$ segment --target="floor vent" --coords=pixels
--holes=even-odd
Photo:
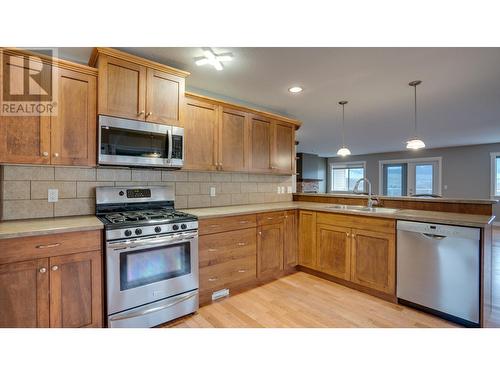
[[[227,289],[223,289],[213,292],[212,295],[212,301],[214,301],[221,298],[229,296],[229,289],[225,288]]]

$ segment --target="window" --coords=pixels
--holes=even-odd
[[[492,197],[499,198],[500,196],[500,152],[498,153],[491,153],[491,182],[492,186],[491,189],[491,193]]]
[[[441,165],[441,158],[426,158],[424,159],[388,160],[379,162],[379,171],[380,191],[387,196],[407,196],[430,195],[441,195],[441,179],[440,175]]]
[[[333,163],[330,165],[331,169],[331,184],[330,191],[335,192],[344,192],[353,191],[356,182],[360,179],[365,177],[365,162],[354,162],[352,163]],[[363,181],[359,186],[359,191],[364,191],[364,186]]]

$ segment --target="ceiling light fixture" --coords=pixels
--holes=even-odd
[[[414,87],[414,123],[413,134],[412,134],[410,139],[405,143],[407,143],[406,148],[416,150],[426,147],[425,143],[420,139],[418,138],[417,131],[417,86],[421,84],[423,82],[419,80],[409,82],[409,86]]]
[[[211,48],[202,48],[204,57],[200,57],[195,59],[195,64],[199,66],[207,65],[212,65],[215,69],[219,71],[223,70],[224,66],[223,66],[222,62],[233,61],[233,54],[231,53],[216,54]]]
[[[341,148],[337,151],[337,155],[344,157],[350,155],[351,153],[350,151],[345,144],[344,130],[345,114],[345,108],[344,106],[349,102],[344,100],[345,101],[340,101],[339,103],[342,107],[342,144]]]
[[[293,86],[288,89],[289,92],[294,94],[299,93],[303,91],[303,88],[299,86]]]

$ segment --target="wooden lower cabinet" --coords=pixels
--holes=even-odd
[[[69,328],[90,327],[102,327],[102,261],[101,242],[94,239],[101,238],[100,231],[87,231],[61,234],[0,240],[0,248],[7,250],[0,258],[0,327],[65,327]],[[33,249],[39,253],[34,256]],[[82,249],[85,243],[88,249]]]
[[[317,237],[317,270],[345,280],[350,280],[351,268],[350,269],[351,255],[351,229],[323,224],[318,224],[316,233]]]
[[[284,241],[284,224],[283,221],[279,223],[261,225],[257,228],[258,232],[257,241],[257,277],[260,279],[267,279],[281,273],[283,269]]]
[[[352,234],[351,280],[358,284],[390,294],[395,294],[396,251],[394,234],[377,232],[365,230],[353,229]]]
[[[316,268],[316,212],[310,211],[300,211],[299,214],[298,239],[298,246],[299,264],[306,267],[312,268]]]

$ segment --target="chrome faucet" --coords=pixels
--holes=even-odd
[[[359,184],[364,181],[368,184],[368,198],[367,205],[370,209],[373,205],[378,205],[379,201],[377,197],[373,197],[372,194],[372,186],[370,180],[366,178],[362,178],[358,180],[357,180],[354,187],[353,192],[357,194],[359,194],[358,187],[359,189]]]

